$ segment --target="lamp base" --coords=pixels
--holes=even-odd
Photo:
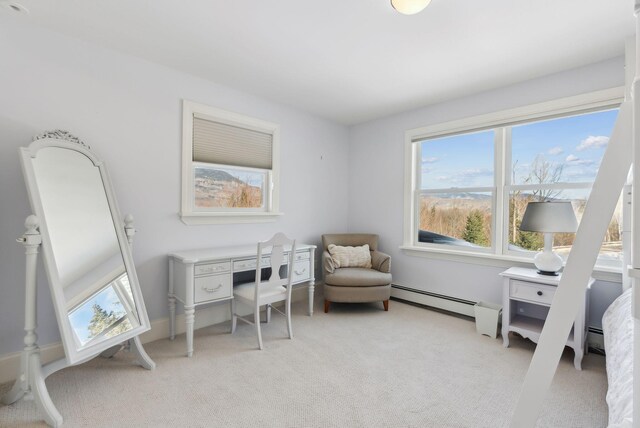
[[[537,270],[537,273],[541,275],[552,276],[557,276],[560,274],[557,272],[547,271]]]
[[[540,274],[550,276],[556,276],[563,266],[563,259],[556,253],[552,251],[553,233],[544,233],[544,237],[545,245],[544,250],[536,254],[534,258],[534,264]]]

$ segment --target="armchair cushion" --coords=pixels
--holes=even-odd
[[[333,262],[335,268],[344,268],[353,267],[370,268],[372,267],[370,250],[367,244],[360,246],[340,246],[333,244],[328,245],[328,250],[331,255]]]
[[[328,285],[352,287],[368,287],[389,285],[392,280],[391,274],[378,271],[374,269],[364,268],[340,268],[329,274],[325,274],[324,282]]]

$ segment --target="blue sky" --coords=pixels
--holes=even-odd
[[[512,127],[512,164],[516,162],[516,180],[514,184],[524,184],[524,180],[529,174],[531,166],[537,157],[555,166],[562,165],[561,182],[588,182],[594,180],[617,116],[617,110],[605,111],[521,125]],[[493,186],[493,173],[494,168],[493,151],[494,134],[493,130],[429,140],[422,143],[422,188],[429,189],[459,187],[476,187]]]

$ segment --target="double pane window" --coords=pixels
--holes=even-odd
[[[571,201],[578,221],[581,219],[617,117],[617,108],[587,112],[530,121],[521,121],[431,137],[414,137],[411,141],[415,166],[412,241],[412,245],[500,255],[530,257],[543,247],[543,236],[538,233],[520,231],[519,227],[527,204],[534,201]],[[604,239],[600,254],[599,264],[619,262],[621,258],[622,203],[619,203]],[[570,251],[575,235],[558,233],[554,237],[554,250],[565,257]]]

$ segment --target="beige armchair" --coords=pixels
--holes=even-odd
[[[323,247],[322,262],[324,277],[324,313],[328,312],[331,302],[366,302],[383,301],[384,310],[388,311],[392,277],[390,271],[390,256],[378,251],[378,235],[372,234],[324,234],[322,238]],[[328,250],[330,244],[341,246],[360,246],[368,244],[371,256],[371,268],[352,267],[337,267]]]

